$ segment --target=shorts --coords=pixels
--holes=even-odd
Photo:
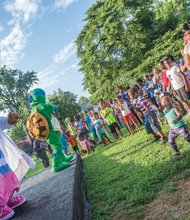
[[[74,151],[77,151],[78,150],[78,146],[77,145],[72,147]]]
[[[147,134],[149,134],[155,132],[161,131],[161,127],[159,123],[157,115],[155,111],[154,111],[151,113],[155,116],[153,117],[156,118],[156,122],[157,121],[155,125],[152,123],[151,117],[149,113],[144,116],[144,123]]]
[[[183,87],[179,88],[181,89],[175,90],[177,94],[178,97],[177,97],[180,102],[185,102],[189,99],[189,95],[186,91],[184,85]]]
[[[104,133],[100,134],[99,135],[101,139],[107,138],[107,135]]]
[[[135,116],[131,111],[131,113],[125,116],[123,116],[123,118],[125,122],[129,122],[130,120],[135,121],[136,120]]]
[[[117,122],[115,122],[110,125],[109,126],[110,130],[112,134],[115,133],[117,133],[116,128],[119,130],[120,130],[120,128]]]

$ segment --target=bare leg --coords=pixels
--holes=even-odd
[[[133,132],[130,125],[126,120],[125,123],[128,129],[130,134],[131,134],[132,136]]]
[[[188,103],[186,102],[182,102],[183,106],[185,109],[185,110],[189,112],[190,111],[190,107]]]
[[[117,140],[118,140],[118,136],[117,133],[113,133],[114,139]]]
[[[131,119],[134,124],[139,131],[141,131],[141,130],[136,120]]]

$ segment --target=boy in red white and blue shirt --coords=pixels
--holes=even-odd
[[[164,135],[161,129],[161,127],[158,120],[157,115],[152,105],[149,103],[147,99],[146,99],[142,96],[138,95],[138,92],[133,88],[132,87],[129,91],[129,96],[133,101],[134,107],[140,110],[142,113],[144,117],[144,121],[145,127],[147,134],[153,134],[156,140],[160,139],[164,142],[162,143],[166,143],[168,139]]]

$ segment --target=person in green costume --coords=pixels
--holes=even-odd
[[[30,98],[30,102],[32,107],[32,112],[36,111],[43,115],[47,120],[49,127],[49,135],[47,139],[47,141],[51,147],[53,151],[52,166],[52,171],[56,172],[64,169],[70,166],[70,165],[69,161],[73,158],[73,154],[67,157],[63,154],[62,147],[61,137],[58,131],[54,131],[52,123],[51,121],[52,117],[52,113],[57,111],[57,106],[50,104],[46,104],[46,96],[45,91],[39,88],[33,90]]]

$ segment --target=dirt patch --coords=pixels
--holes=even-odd
[[[143,219],[150,220],[168,220],[175,219],[184,220],[182,219],[189,220],[190,218],[190,179],[186,179],[188,180],[174,180],[174,181],[177,186],[177,190],[171,193],[162,191],[158,198],[152,202],[148,205],[146,210],[145,211],[145,218]]]
[[[124,203],[122,202],[121,202],[117,204],[115,210],[114,215],[112,215],[110,219],[113,220],[126,220],[127,219],[126,215],[127,217],[126,211],[124,207]]]

